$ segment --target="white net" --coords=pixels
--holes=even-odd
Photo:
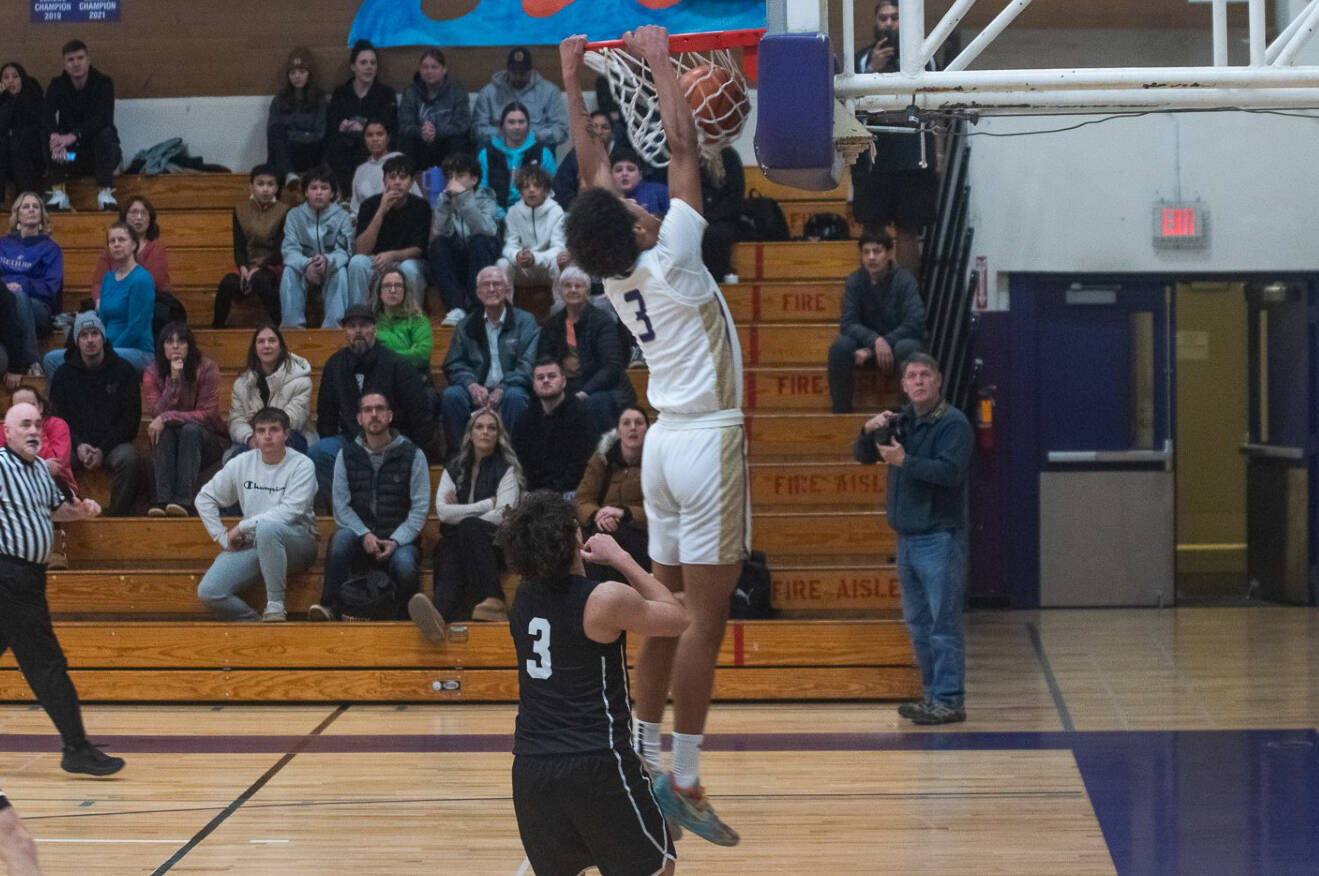
[[[729,48],[672,54],[671,60],[695,117],[699,141],[702,151],[715,152],[736,139],[744,125],[750,110],[745,76]],[[586,64],[608,79],[611,92],[626,123],[631,144],[646,162],[656,167],[668,166],[669,154],[660,116],[657,94],[648,64],[621,48],[605,47],[586,52]]]

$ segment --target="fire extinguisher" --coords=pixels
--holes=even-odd
[[[994,415],[996,386],[991,385],[980,389],[978,393],[977,419],[976,426],[976,442],[979,449],[983,451],[991,451],[995,445],[995,436]]]

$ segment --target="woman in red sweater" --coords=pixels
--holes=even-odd
[[[201,356],[191,329],[185,323],[169,323],[157,338],[155,361],[143,374],[143,407],[152,418],[147,428],[155,473],[154,500],[148,511],[149,516],[191,516],[201,471],[219,460],[227,442],[227,428],[218,403],[220,373],[215,361]]]

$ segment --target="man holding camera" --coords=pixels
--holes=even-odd
[[[861,464],[874,464],[882,459],[887,465],[887,520],[898,536],[897,564],[902,596],[902,607],[922,676],[924,695],[921,703],[903,703],[897,713],[921,726],[965,721],[965,670],[962,616],[965,587],[965,489],[974,435],[966,417],[942,398],[942,379],[937,361],[923,352],[911,355],[902,367],[902,388],[910,403],[899,412],[883,411],[865,422],[854,446],[854,456]]]

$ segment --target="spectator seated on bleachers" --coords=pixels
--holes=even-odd
[[[533,285],[553,284],[557,281],[562,265],[567,262],[564,225],[565,212],[550,196],[552,178],[543,167],[533,165],[520,168],[514,176],[520,199],[507,212],[503,253],[498,265],[509,274],[514,287]]]
[[[61,49],[63,73],[52,80],[46,91],[46,116],[50,129],[47,158],[52,194],[46,205],[55,210],[71,209],[64,182],[71,176],[93,174],[98,188],[97,205],[100,210],[114,210],[118,204],[112,192],[114,174],[122,158],[118,134],[114,124],[114,81],[92,66],[86,44],[76,39],[66,43]]]
[[[363,134],[370,121],[380,121],[391,135],[397,130],[397,110],[395,90],[377,81],[378,59],[374,47],[368,40],[357,40],[350,52],[351,77],[334,90],[327,107],[325,160],[337,178],[338,191],[349,193],[355,169],[367,157]]]
[[[423,312],[417,299],[410,294],[405,275],[396,263],[390,263],[373,275],[370,286],[369,305],[376,318],[376,334],[380,343],[402,357],[414,367],[425,383],[429,383],[430,361],[434,343],[431,323]]]
[[[213,360],[203,357],[191,329],[184,323],[171,323],[162,330],[157,342],[155,361],[143,374],[143,398],[150,421],[147,426],[154,476],[154,499],[148,511],[148,516],[188,516],[194,512],[193,504],[201,472],[221,459],[229,435],[219,408],[220,369]]]
[[[419,593],[408,602],[409,615],[430,641],[443,641],[446,622],[470,617],[476,621],[507,621],[507,610],[501,583],[502,555],[493,538],[506,510],[517,504],[524,486],[521,469],[503,422],[495,412],[486,408],[473,415],[466,424],[459,450],[446,466],[436,490],[435,507],[441,534],[433,558],[433,599]]]
[[[428,48],[422,54],[412,81],[403,91],[399,113],[400,146],[413,160],[416,168],[420,170],[438,166],[451,154],[472,151],[471,127],[472,123],[471,108],[467,93],[461,84],[448,73],[445,55],[439,48]]]
[[[509,52],[505,70],[496,72],[478,94],[473,109],[474,131],[477,144],[483,146],[491,142],[501,130],[507,106],[514,103],[520,105],[540,143],[552,150],[568,139],[568,123],[567,110],[562,91],[534,70],[530,53],[525,47],[516,47]]]
[[[39,82],[28,74],[21,64],[9,61],[0,70],[0,200],[4,200],[2,190],[6,180],[12,181],[16,192],[41,192],[48,148],[47,140],[44,93]]]
[[[325,168],[316,168],[303,177],[304,203],[290,210],[285,219],[282,253],[284,269],[280,280],[281,327],[305,327],[307,295],[310,288],[321,288],[324,307],[323,329],[336,326],[348,307],[355,302],[351,301],[346,269],[352,245],[353,223],[348,211],[335,202],[335,176]]]
[[[347,345],[333,354],[326,363],[321,376],[317,406],[317,430],[321,439],[308,450],[316,468],[319,495],[328,503],[331,495],[334,462],[340,450],[361,432],[357,417],[360,397],[366,392],[380,392],[390,399],[395,412],[394,427],[430,456],[439,456],[434,422],[419,373],[408,361],[377,341],[375,315],[368,306],[358,304],[349,308],[341,321]]]
[[[59,311],[64,273],[62,249],[50,236],[50,220],[39,194],[27,190],[15,198],[9,220],[9,233],[0,240],[0,283],[11,298],[16,346],[10,358],[27,364],[28,373],[40,376],[38,335],[49,332],[53,315]]]
[[[95,312],[87,311],[76,316],[71,334],[74,343],[65,362],[50,376],[52,410],[68,423],[73,451],[74,468],[87,471],[108,470],[112,476],[111,497],[106,513],[110,516],[127,516],[132,514],[140,482],[140,462],[134,443],[141,421],[141,376],[134,365],[120,356],[107,341],[103,324]]]
[[[107,229],[107,248],[110,270],[101,280],[97,313],[105,340],[123,360],[129,361],[140,373],[153,362],[155,346],[151,332],[155,308],[155,291],[152,277],[135,259],[140,240],[139,234],[123,221],[117,221]],[[64,348],[48,352],[43,360],[43,369],[48,378],[60,367],[77,338],[74,332]]]
[[[846,278],[840,321],[840,333],[828,351],[828,375],[833,413],[852,413],[854,368],[873,362],[882,376],[900,373],[902,364],[912,354],[925,351],[925,309],[914,277],[906,270],[892,264],[892,239],[883,232],[865,232],[858,240],[861,266]]]
[[[537,401],[529,407],[519,423],[512,431],[514,449],[523,468],[528,490],[549,489],[571,499],[579,483],[601,432],[590,413],[577,397],[566,392],[566,380],[562,366],[553,358],[541,356],[537,361],[533,374],[533,385]]]
[[[221,620],[280,622],[287,619],[284,601],[288,573],[306,570],[315,561],[317,542],[313,503],[316,483],[314,468],[308,457],[285,447],[290,424],[283,411],[273,407],[260,409],[252,418],[257,452],[242,454],[231,460],[201,488],[196,499],[198,513],[208,533],[222,549],[198,586],[198,595]],[[259,579],[264,582],[268,601],[260,615],[235,595]],[[243,519],[227,530],[221,520],[220,509],[238,504]]]
[[[620,413],[616,428],[604,434],[590,459],[574,496],[574,500],[584,541],[596,533],[605,533],[614,538],[642,568],[650,572],[651,562],[648,552],[647,524],[644,508],[641,474],[641,460],[649,419],[639,407],[629,405]],[[596,580],[604,580],[609,573],[601,567],[588,565],[586,575]]]
[[[563,303],[563,308],[551,314],[542,326],[539,357],[548,357],[560,363],[566,378],[566,392],[582,403],[594,419],[597,434],[611,427],[619,411],[636,401],[635,389],[627,375],[617,322],[608,312],[590,303],[590,277],[578,267],[569,265],[560,276],[555,287],[555,298]]]
[[[253,295],[263,304],[272,323],[279,324],[281,317],[279,291],[282,268],[282,246],[285,221],[289,208],[279,200],[279,173],[272,165],[262,164],[254,167],[249,174],[250,192],[249,198],[233,209],[232,226],[235,271],[226,275],[219,284],[215,296],[213,328],[225,328],[233,300]]]
[[[136,263],[144,268],[152,277],[154,294],[172,292],[167,246],[162,239],[155,208],[145,197],[139,195],[131,197],[119,210],[119,219],[130,227],[138,238],[138,247],[134,255]],[[112,257],[108,248],[99,255],[93,270],[90,282],[90,292],[93,299],[99,299],[102,281],[112,266]]]
[[[4,387],[11,392],[19,386],[25,373],[34,364],[35,360],[24,358],[23,347],[18,330],[18,318],[14,300],[14,295],[6,290],[0,290],[0,372],[3,376]]]
[[[701,153],[700,180],[702,195],[702,214],[707,224],[702,240],[703,261],[713,277],[722,280],[733,273],[732,250],[738,236],[739,226],[738,218],[743,208],[745,189],[745,174],[741,158],[733,148],[725,147],[717,153]]]
[[[540,165],[552,176],[556,168],[552,147],[540,141],[530,125],[528,109],[520,103],[514,102],[505,106],[500,116],[500,129],[479,152],[478,159],[485,182],[495,194],[499,209],[499,218],[503,218],[509,208],[519,200],[519,193],[514,183],[515,175],[522,166]]]
[[[624,198],[631,199],[656,217],[663,217],[670,207],[667,183],[649,181],[644,178],[644,164],[637,152],[629,146],[616,146],[610,156],[611,172],[615,185]]]
[[[580,188],[580,170],[575,147],[569,150],[560,162],[554,177],[553,186],[554,198],[565,211],[569,210]],[[614,143],[614,129],[608,113],[598,109],[590,114],[589,132],[600,144],[606,156],[611,153]]]
[[[52,413],[45,397],[37,389],[27,386],[22,386],[11,394],[10,406],[26,403],[35,406],[41,415],[41,445],[38,456],[45,464],[60,490],[77,500],[78,488],[72,466],[72,448],[69,428],[66,421]],[[47,570],[68,569],[67,545],[64,530],[56,524],[55,531],[56,542],[46,561]]]
[[[255,329],[248,351],[245,370],[233,381],[228,417],[229,437],[232,443],[226,458],[256,447],[256,435],[250,420],[262,408],[271,407],[283,410],[290,422],[285,443],[291,448],[305,453],[309,446],[307,434],[311,429],[310,416],[312,386],[311,367],[306,359],[290,351],[280,330],[272,322]]]
[[[428,203],[416,191],[413,160],[400,153],[385,161],[384,192],[366,198],[357,217],[354,245],[355,252],[348,264],[349,297],[354,303],[366,301],[372,273],[394,264],[407,279],[409,298],[417,302],[424,300],[426,281],[423,259],[426,255],[432,214]]]
[[[69,427],[66,421],[53,413],[45,397],[33,387],[22,386],[11,393],[10,406],[22,403],[29,403],[36,407],[42,416],[41,447],[37,454],[46,464],[57,484],[76,496],[78,489],[72,465],[72,447]]]
[[[438,287],[447,312],[442,325],[456,325],[466,316],[476,300],[476,277],[483,269],[495,265],[499,255],[497,198],[490,188],[482,186],[482,171],[478,162],[469,154],[459,153],[446,158],[443,165],[445,188],[438,198],[434,210],[430,235],[429,260],[431,281]]]
[[[418,592],[420,556],[419,539],[429,511],[429,471],[425,454],[408,439],[391,428],[393,413],[388,397],[378,392],[366,392],[360,398],[357,419],[361,431],[353,440],[344,444],[334,463],[332,494],[333,513],[337,529],[327,545],[324,582],[320,601],[309,608],[309,620],[330,622],[343,614],[342,586],[350,577],[375,569],[385,572],[393,583],[396,602],[392,617],[402,618],[408,599]]]
[[[267,164],[272,166],[277,177],[283,184],[300,184],[299,175],[321,164],[323,160],[327,118],[326,97],[316,84],[309,49],[298,47],[291,52],[286,63],[286,83],[272,100],[267,121]]]
[[[371,120],[366,125],[363,135],[367,156],[357,167],[354,173],[350,193],[349,209],[354,218],[358,216],[363,203],[373,196],[382,194],[385,189],[385,164],[392,158],[404,156],[403,152],[391,149],[392,137],[381,121]],[[423,192],[414,182],[410,187],[411,194],[421,197]]]
[[[540,332],[533,315],[511,304],[511,287],[504,272],[495,265],[482,270],[476,280],[477,296],[483,307],[467,316],[454,330],[443,365],[448,384],[442,395],[442,416],[446,446],[451,448],[458,445],[472,411],[487,407],[498,409],[505,427],[512,431],[528,407],[532,382],[532,371],[538,348]]]

